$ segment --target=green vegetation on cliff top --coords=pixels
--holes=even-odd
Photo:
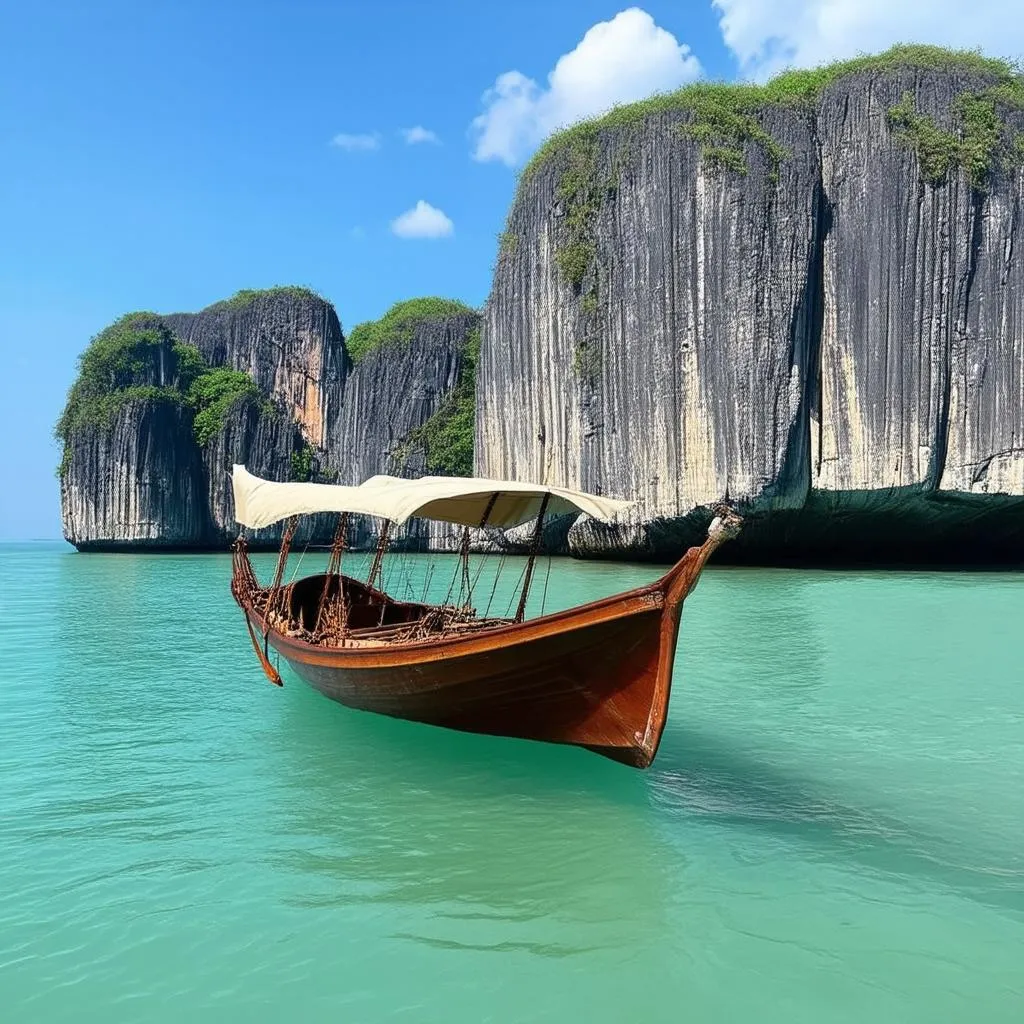
[[[395,343],[407,344],[411,341],[417,326],[425,322],[444,319],[475,312],[472,308],[459,301],[437,297],[422,297],[395,303],[379,320],[360,323],[353,328],[346,340],[346,347],[352,360],[358,362],[370,352],[378,348]]]
[[[889,109],[887,118],[896,138],[914,150],[918,158],[922,178],[934,186],[942,183],[953,166],[963,166],[974,189],[984,189],[990,171],[999,163],[1005,165],[1019,162],[1024,154],[1022,147],[1024,135],[1009,128],[1000,115],[1000,110],[1024,110],[1024,79],[1015,79],[978,91],[960,93],[952,105],[957,130],[943,129],[930,115],[918,113],[912,92],[904,94],[900,102]]]
[[[196,347],[178,342],[157,313],[138,312],[125,315],[94,337],[79,359],[79,374],[69,392],[65,407],[56,425],[55,435],[66,442],[74,429],[92,423],[107,423],[125,401],[151,396],[154,391],[169,397],[174,394],[183,400],[185,392],[206,368],[205,362]]]
[[[573,125],[549,138],[523,169],[520,180],[525,182],[552,157],[594,138],[600,130],[634,126],[655,115],[668,112],[689,112],[693,116],[687,132],[702,142],[703,155],[738,170],[744,170],[736,163],[737,143],[749,138],[768,148],[770,158],[779,159],[778,146],[751,117],[767,106],[810,106],[827,86],[842,78],[864,72],[882,72],[908,68],[985,76],[994,79],[993,99],[997,104],[1024,92],[1019,69],[1008,62],[986,57],[974,51],[959,51],[924,45],[897,45],[880,54],[863,56],[810,69],[785,71],[761,86],[747,83],[698,82],[671,93],[659,94],[638,102],[615,107],[603,116]]]
[[[261,299],[286,298],[295,301],[306,301],[326,302],[321,296],[311,289],[300,286],[275,286],[264,289],[244,289],[237,292],[229,298],[216,302],[205,308],[204,312],[228,310],[237,310]]]
[[[157,313],[139,312],[125,315],[97,335],[79,358],[79,375],[69,391],[65,407],[55,427],[55,435],[64,442],[64,458],[60,468],[66,470],[70,439],[76,430],[88,426],[108,427],[119,410],[133,401],[158,401],[190,408],[194,413],[194,432],[197,443],[204,445],[220,430],[232,405],[245,397],[263,398],[256,385],[245,373],[221,367],[210,369],[196,346],[179,342]]]

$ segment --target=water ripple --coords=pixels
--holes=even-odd
[[[7,672],[0,694],[0,991],[7,1020],[26,1021],[304,1020],[630,1020],[677,1020],[680,1006],[695,1020],[1015,1020],[1022,1000],[1019,950],[1024,944],[1024,708],[1016,641],[1024,608],[1024,582],[1017,576],[711,571],[687,607],[669,725],[654,769],[639,774],[579,751],[450,733],[353,712],[332,705],[288,676],[283,692],[264,685],[227,589],[229,560],[222,557],[78,556],[59,546],[0,547],[0,654]],[[650,579],[649,567],[556,563],[548,598],[562,607]]]

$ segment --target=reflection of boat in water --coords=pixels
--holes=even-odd
[[[264,588],[256,579],[243,539],[236,544],[231,592],[244,611],[253,645],[269,678],[280,685],[280,678],[267,657],[272,646],[304,680],[331,698],[351,707],[471,732],[579,745],[635,767],[648,767],[655,756],[666,718],[681,606],[714,549],[737,529],[738,519],[730,514],[713,521],[705,544],[690,549],[667,573],[651,584],[564,611],[526,620],[525,609],[545,516],[581,511],[608,522],[626,503],[557,487],[473,478],[372,478],[359,487],[263,481],[237,465],[232,477],[237,521],[254,529],[287,519],[273,582]],[[415,516],[464,526],[456,599],[436,604],[395,599],[377,585],[391,527]],[[513,527],[534,519],[536,524],[516,614],[504,619],[474,611],[469,556],[469,527]],[[298,516],[323,512],[341,514],[326,571],[283,586],[284,571]],[[385,522],[366,582],[341,573],[350,513],[376,516]]]

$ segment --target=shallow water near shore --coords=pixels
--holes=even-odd
[[[1020,1021],[1024,1004],[1024,575],[994,573],[860,573],[710,568],[685,607],[668,727],[654,768],[639,773],[578,750],[458,734],[350,711],[325,700],[286,671],[283,691],[266,684],[228,590],[228,556],[77,555],[61,544],[0,547],[0,1003],[5,1021],[433,1021],[450,1023],[490,1021]],[[656,567],[554,560],[547,583],[547,608],[565,607],[654,578]],[[427,582],[426,557],[409,556],[390,563],[443,597],[454,563],[449,557]],[[538,607],[547,573],[541,562],[533,602]],[[257,556],[257,568],[266,576],[273,558]],[[489,592],[490,559],[478,584]],[[512,592],[499,587],[493,612]]]

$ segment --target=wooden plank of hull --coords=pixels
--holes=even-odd
[[[723,530],[688,552],[668,573],[650,585],[526,622],[409,642],[336,648],[311,644],[269,628],[266,638],[301,678],[327,696],[349,707],[470,732],[577,745],[641,769],[653,762],[665,726],[681,607],[711,553],[727,535]],[[242,604],[255,636],[264,633],[263,617],[250,605]]]

